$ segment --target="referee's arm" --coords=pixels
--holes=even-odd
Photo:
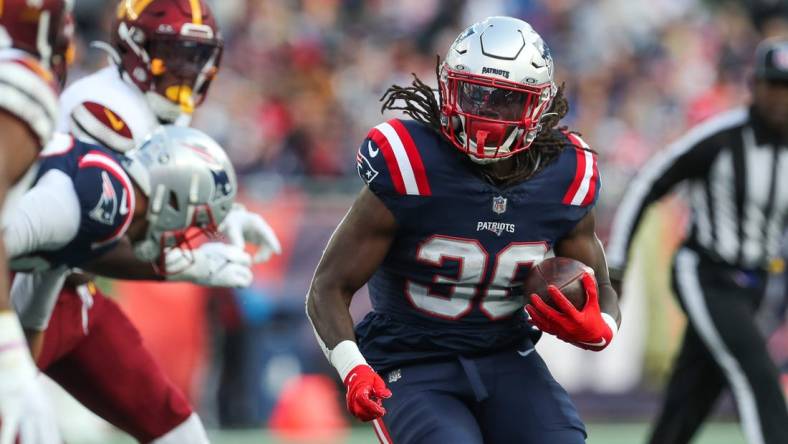
[[[702,175],[710,165],[718,149],[710,141],[708,137],[699,138],[694,129],[650,160],[630,183],[619,206],[613,221],[609,242],[606,250],[611,279],[614,283],[620,282],[623,278],[627,263],[629,249],[645,211],[650,205],[664,196],[677,184],[687,179]]]

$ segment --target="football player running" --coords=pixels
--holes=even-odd
[[[31,167],[38,153],[51,137],[57,113],[57,93],[64,78],[71,47],[71,2],[64,0],[43,0],[36,2],[21,0],[4,0],[0,5],[0,166],[0,205],[17,193],[32,178]],[[28,351],[27,343],[17,317],[11,306],[8,290],[6,257],[0,245],[0,444],[9,444],[18,438],[21,444],[39,444],[59,442],[58,432],[53,417],[39,385],[35,379],[37,371]]]
[[[411,87],[391,87],[384,97],[383,109],[401,109],[414,120],[391,119],[371,129],[357,153],[358,170],[366,185],[331,238],[315,273],[307,299],[307,312],[324,352],[347,386],[347,407],[354,416],[373,423],[381,443],[584,443],[586,430],[567,394],[556,382],[535,349],[530,324],[580,348],[598,351],[609,345],[621,322],[617,295],[610,285],[604,253],[595,231],[594,205],[601,189],[595,154],[577,134],[556,126],[569,107],[553,78],[553,63],[548,47],[527,22],[507,17],[492,17],[470,26],[454,41],[438,70],[439,98],[417,78]],[[582,310],[576,310],[554,286],[549,290],[560,309],[550,308],[538,296],[525,294],[521,282],[531,265],[553,254],[579,260],[594,270],[582,278],[588,301]],[[374,309],[354,329],[348,307],[355,292],[367,282]]]

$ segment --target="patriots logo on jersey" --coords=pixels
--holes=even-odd
[[[504,232],[511,233],[515,233],[516,228],[515,224],[511,223],[495,222],[487,222],[479,221],[477,224],[476,232],[485,231],[489,231],[495,234],[496,236],[500,236]]]
[[[359,151],[357,154],[357,170],[359,175],[365,183],[369,184],[371,182],[378,176],[379,172],[373,167],[368,159]],[[379,149],[373,151],[371,143],[370,142],[369,147],[370,155],[374,155],[373,157],[377,156]]]
[[[118,211],[118,205],[117,196],[113,184],[106,171],[101,171],[102,187],[102,193],[97,204],[89,213],[90,218],[100,223],[108,225],[113,225]]]

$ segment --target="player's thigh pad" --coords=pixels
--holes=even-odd
[[[536,351],[520,351],[512,350],[485,358],[479,364],[483,374],[489,397],[483,401],[477,415],[484,438],[484,443],[503,444],[544,444],[548,443],[565,444],[585,444],[586,431],[575,407],[566,391],[555,381],[542,359]]]
[[[384,438],[380,438],[381,433],[376,428],[380,441],[385,444],[388,438],[392,444],[480,444],[484,442],[476,419],[464,400],[470,391],[459,363],[455,362],[409,366],[394,371],[397,376],[392,378],[392,372],[382,374],[392,392],[392,397],[383,402],[387,412],[381,421],[387,430],[383,430]]]

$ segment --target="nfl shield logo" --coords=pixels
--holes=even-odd
[[[505,212],[507,208],[507,199],[501,196],[493,197],[492,211],[497,214],[501,214]]]

